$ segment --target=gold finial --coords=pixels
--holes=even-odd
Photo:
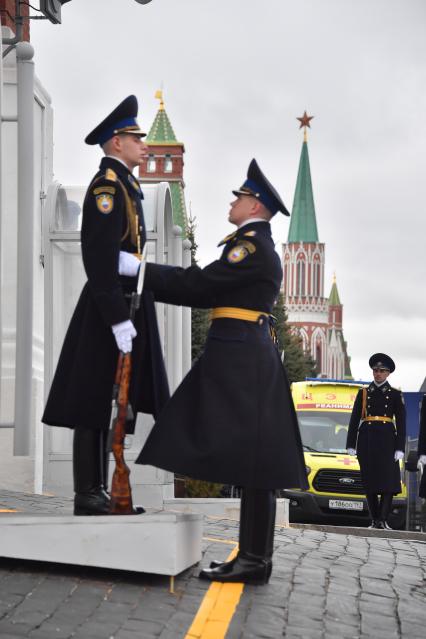
[[[163,92],[162,89],[155,91],[155,98],[160,100],[160,104],[159,109],[160,111],[164,110]]]
[[[305,110],[303,115],[304,116],[296,118],[300,121],[300,124],[299,129],[303,127],[304,127],[304,142],[307,142],[307,127],[311,128],[310,127],[310,120],[312,120],[314,116],[308,116],[306,110]]]
[[[336,284],[336,274],[334,271],[333,276],[333,284]]]

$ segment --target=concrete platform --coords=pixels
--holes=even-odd
[[[403,530],[392,530],[370,529],[366,527],[337,526],[324,524],[313,524],[291,523],[290,528],[305,530],[316,531],[327,533],[333,533],[343,535],[349,535],[359,537],[369,537],[398,540],[414,541],[426,543],[426,532],[411,531]]]
[[[75,517],[71,515],[15,515],[10,513],[0,518],[0,557],[79,565],[175,576],[201,560],[201,547],[203,515],[166,511],[149,512],[134,516],[121,516]]]
[[[240,499],[228,498],[174,498],[164,500],[164,508],[189,513],[198,513],[212,517],[222,517],[227,519],[239,521],[240,513]],[[277,498],[276,525],[283,526],[289,526],[289,500],[286,498]]]

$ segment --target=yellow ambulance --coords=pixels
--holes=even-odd
[[[350,417],[354,401],[358,391],[365,384],[358,382],[313,379],[292,383],[292,395],[298,418],[309,485],[308,491],[302,491],[298,489],[282,491],[282,496],[290,499],[290,522],[315,523],[344,523],[350,525],[368,525],[370,520],[357,458],[346,454],[346,439]],[[397,529],[405,528],[407,498],[406,483],[402,480],[402,492],[394,497],[392,511],[388,521],[391,527]]]

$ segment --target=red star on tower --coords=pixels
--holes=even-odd
[[[313,116],[308,116],[306,111],[305,109],[303,116],[297,118],[300,122],[301,123],[299,128],[306,127],[304,128],[309,127],[310,129],[310,120],[311,120],[315,117]]]

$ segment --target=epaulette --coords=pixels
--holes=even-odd
[[[236,236],[237,231],[234,232],[228,235],[222,240],[219,242],[218,247],[219,247],[227,243],[231,240]]]
[[[116,172],[112,169],[111,168],[107,168],[105,174],[105,178],[110,181],[117,181],[117,176]]]
[[[253,237],[256,235],[256,231],[255,230],[251,230],[246,232],[245,231],[244,236]]]

